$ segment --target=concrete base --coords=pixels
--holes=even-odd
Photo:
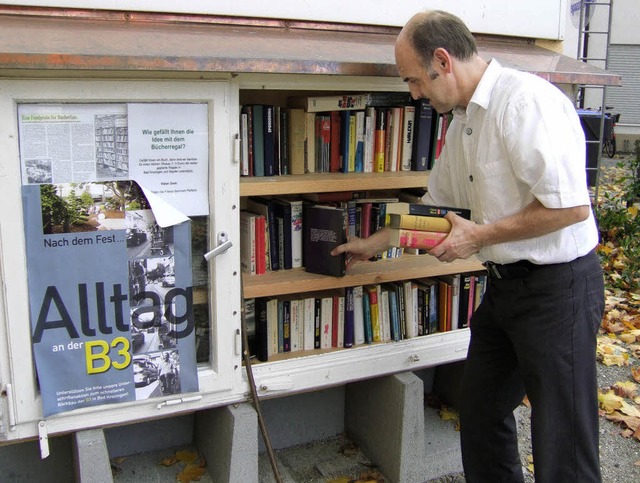
[[[391,482],[398,483],[425,482],[425,448],[423,403],[424,397],[422,380],[411,372],[349,384],[346,389],[345,428],[348,435],[362,447],[364,452],[379,466],[382,472]]]
[[[74,433],[74,465],[76,476],[76,481],[82,483],[113,483],[110,461],[103,429],[92,429]]]
[[[218,482],[243,483],[258,482],[258,430],[257,413],[251,404],[244,403],[197,412],[195,419],[195,443],[207,461],[207,469],[213,480]]]

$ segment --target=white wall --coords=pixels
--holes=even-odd
[[[560,39],[564,36],[567,0],[538,0],[534,1],[508,0],[360,0],[353,1],[337,0],[187,0],[180,1],[167,0],[7,0],[3,4],[139,11],[173,12],[308,20],[398,26],[402,26],[414,13],[430,8],[447,10],[462,17],[474,32],[537,38]]]
[[[640,28],[637,27],[640,25],[640,2],[637,0],[615,0],[613,6],[613,18],[612,20],[613,26],[611,34],[611,44],[640,44]]]

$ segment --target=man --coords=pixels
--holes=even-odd
[[[161,390],[163,395],[168,394],[172,394],[175,392],[173,387],[174,383],[175,375],[174,363],[170,359],[170,355],[168,351],[163,354],[163,359],[160,364],[160,371]]]
[[[416,14],[405,26],[396,40],[395,55],[399,72],[414,98],[427,98],[439,113],[453,112],[453,120],[447,132],[444,150],[430,175],[424,204],[471,208],[472,222],[450,213],[446,216],[453,226],[447,238],[428,252],[444,263],[476,254],[488,267],[489,287],[471,322],[471,340],[461,384],[460,405],[462,458],[467,482],[523,482],[513,411],[527,394],[532,406],[532,440],[536,482],[600,482],[598,441],[597,388],[595,364],[595,337],[603,315],[604,299],[602,270],[594,250],[598,236],[586,185],[584,136],[573,104],[557,88],[536,76],[501,67],[495,59],[488,63],[480,57],[473,37],[461,19],[440,10]],[[389,233],[384,228],[366,239],[353,238],[333,251],[333,255],[346,252],[348,263],[366,259],[388,247]]]

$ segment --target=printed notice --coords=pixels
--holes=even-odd
[[[208,106],[204,104],[195,104],[149,103],[147,104],[128,104],[129,136],[130,177],[138,182],[145,190],[149,190],[188,216],[208,215]]]

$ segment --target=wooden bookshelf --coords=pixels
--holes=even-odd
[[[240,196],[257,196],[291,194],[314,193],[340,191],[363,190],[381,190],[411,188],[423,188],[427,187],[428,172],[403,171],[395,172],[371,173],[311,173],[303,175],[290,175],[266,177],[241,177],[240,182]]]
[[[245,298],[263,297],[305,292],[309,292],[369,284],[376,284],[394,281],[413,279],[480,270],[485,270],[477,259],[460,260],[450,263],[443,263],[428,255],[406,255],[400,258],[384,259],[373,262],[357,262],[347,273],[344,277],[333,277],[314,274],[306,272],[304,268],[287,270],[280,270],[260,275],[251,275],[243,274],[243,293]]]

